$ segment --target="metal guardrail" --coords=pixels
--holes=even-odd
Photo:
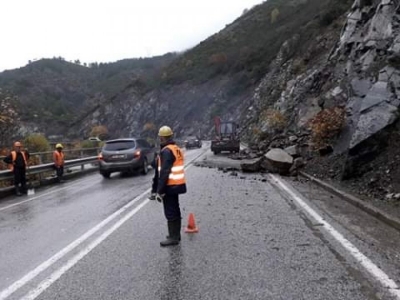
[[[101,150],[100,148],[81,148],[79,149],[64,149],[63,151],[66,156],[66,158],[72,159],[76,159],[89,156],[97,155]],[[53,151],[39,152],[35,152],[29,153],[32,160],[33,159],[37,158],[36,159],[39,164],[43,164],[52,162],[53,160],[53,155],[54,149]],[[5,167],[7,165],[3,163],[3,159],[6,157],[4,156],[0,156],[0,164],[4,164]]]
[[[84,165],[86,164],[93,163],[97,162],[97,156],[89,156],[91,157],[87,157],[78,159],[70,160],[66,160],[64,166],[65,168],[70,167],[81,166],[82,170],[84,169]],[[27,175],[32,175],[52,171],[54,172],[54,163],[48,163],[44,164],[31,166],[27,169]],[[14,178],[13,173],[9,170],[3,170],[5,171],[0,171],[0,181],[12,179]]]

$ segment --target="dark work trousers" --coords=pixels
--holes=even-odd
[[[14,175],[14,184],[17,189],[20,183],[21,186],[21,192],[26,192],[26,171],[25,167],[14,167],[14,171],[13,169]]]
[[[60,181],[62,180],[62,178],[64,171],[64,167],[62,166],[61,166],[57,168],[56,166],[56,174],[59,182]]]
[[[173,195],[165,195],[163,199],[163,203],[164,211],[165,216],[168,221],[173,221],[180,220],[181,218],[181,213],[179,203],[179,196],[180,195],[177,194]]]

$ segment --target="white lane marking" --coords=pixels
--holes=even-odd
[[[48,277],[44,280],[34,289],[29,292],[23,297],[20,299],[27,300],[32,300],[39,296],[43,292],[49,287],[65,273],[95,248],[133,216],[143,207],[151,201],[147,199],[126,215],[110,228],[86,247],[73,257],[66,262],[63,266],[54,272]]]
[[[4,300],[5,299],[55,263],[77,247],[110,222],[127,210],[131,206],[142,198],[151,191],[151,187],[114,213],[73,242],[50,258],[5,289],[0,294],[0,300]],[[95,244],[100,238],[100,237],[71,259],[59,269],[56,271],[35,289],[28,293],[28,296],[35,291],[35,298],[46,289],[64,273],[74,265],[100,243]],[[130,212],[110,229],[101,235],[102,237],[118,224],[120,224],[115,230],[117,229],[132,216],[149,201],[145,200],[144,202],[138,205],[139,209],[135,209]],[[192,162],[206,153],[206,150],[187,163],[186,170],[190,168]],[[73,259],[85,252],[85,254],[77,260]],[[88,250],[89,246],[96,245]],[[121,220],[125,220],[121,224],[120,225]],[[40,289],[40,293],[36,295],[36,294]],[[126,218],[129,214],[130,217]],[[113,232],[112,230],[109,235]],[[103,240],[108,236],[107,235]]]
[[[26,200],[21,201],[17,203],[11,204],[7,206],[0,208],[0,211],[2,211],[16,206],[22,204],[35,200],[44,196],[50,195],[55,193],[61,190],[63,190],[79,184],[85,183],[87,181],[91,181],[89,180],[83,180],[76,183],[71,184],[67,185],[64,187],[60,187],[49,192],[41,194],[37,196],[30,198]]]
[[[4,300],[10,295],[23,286],[28,282],[73,250],[93,235],[98,231],[109,223],[124,212],[130,207],[151,191],[151,189],[147,189],[147,190],[135,198],[120,209],[111,215],[91,229],[57,253],[34,269],[5,289],[0,293],[0,300]]]
[[[285,191],[297,202],[299,206],[307,212],[317,223],[322,224],[324,229],[346,249],[356,260],[361,265],[365,268],[367,272],[371,275],[386,288],[388,289],[389,293],[397,299],[400,300],[400,290],[398,285],[385,273],[377,266],[367,257],[362,253],[348,240],[332,226],[326,221],[314,210],[309,206],[276,176],[269,174],[270,177]]]

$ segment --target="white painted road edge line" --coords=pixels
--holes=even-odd
[[[101,243],[141,209],[143,207],[151,201],[147,199],[126,215],[110,228],[86,247],[73,257],[66,262],[63,266],[54,272],[48,277],[39,284],[38,286],[20,299],[27,300],[32,300],[39,296],[43,292],[49,287],[65,273]]]
[[[5,289],[0,292],[0,300],[4,300],[5,299],[30,281],[77,247],[105,226],[124,212],[151,191],[151,187],[124,206],[91,229],[47,260]],[[46,287],[42,289],[42,282],[34,291],[41,290],[41,292],[34,297],[36,297],[48,287],[56,280],[60,277],[58,277],[52,281],[46,280]],[[187,163],[185,170],[191,167],[192,162],[206,153],[206,150]],[[49,278],[58,273],[62,269],[70,263],[71,259],[57,271],[54,272]],[[96,240],[74,257],[74,258],[78,256],[98,240],[97,238]],[[129,213],[130,217],[134,215],[139,209],[135,209]],[[142,207],[149,202],[145,201],[137,207]],[[76,260],[70,267],[63,272],[65,272],[80,260]],[[91,251],[94,247],[86,253],[82,257]],[[128,219],[123,218],[124,222],[128,220]]]
[[[364,269],[386,288],[388,289],[389,293],[397,299],[400,300],[400,290],[398,285],[385,273],[367,257],[362,253],[348,240],[332,226],[326,221],[314,210],[309,206],[276,176],[269,174],[268,176],[276,183],[296,201],[298,205],[310,215],[316,222],[324,225],[323,228],[336,240],[355,258],[358,263],[364,267]]]
[[[147,189],[147,190],[135,198],[120,209],[95,226],[89,230],[84,234],[47,260],[21,278],[5,289],[0,293],[0,300],[3,300],[23,286],[28,282],[73,250],[105,226],[124,212],[151,191],[151,189]]]

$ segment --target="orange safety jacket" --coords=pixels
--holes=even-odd
[[[12,164],[10,164],[8,165],[10,170],[13,171],[14,169],[14,163],[17,157],[17,152],[15,151],[11,151]],[[25,153],[24,151],[21,151],[22,156],[25,163],[25,169],[28,165]]]
[[[63,166],[64,164],[64,153],[62,152],[60,152],[56,150],[56,151],[53,152],[53,159],[55,166]]]
[[[177,145],[173,144],[166,145],[163,149],[167,148],[172,151],[173,154],[175,158],[175,161],[171,169],[167,183],[167,186],[182,185],[186,184],[186,182],[184,170],[184,161],[183,156],[181,152],[181,150]],[[161,168],[161,159],[159,155],[158,157],[158,171],[160,174]]]

